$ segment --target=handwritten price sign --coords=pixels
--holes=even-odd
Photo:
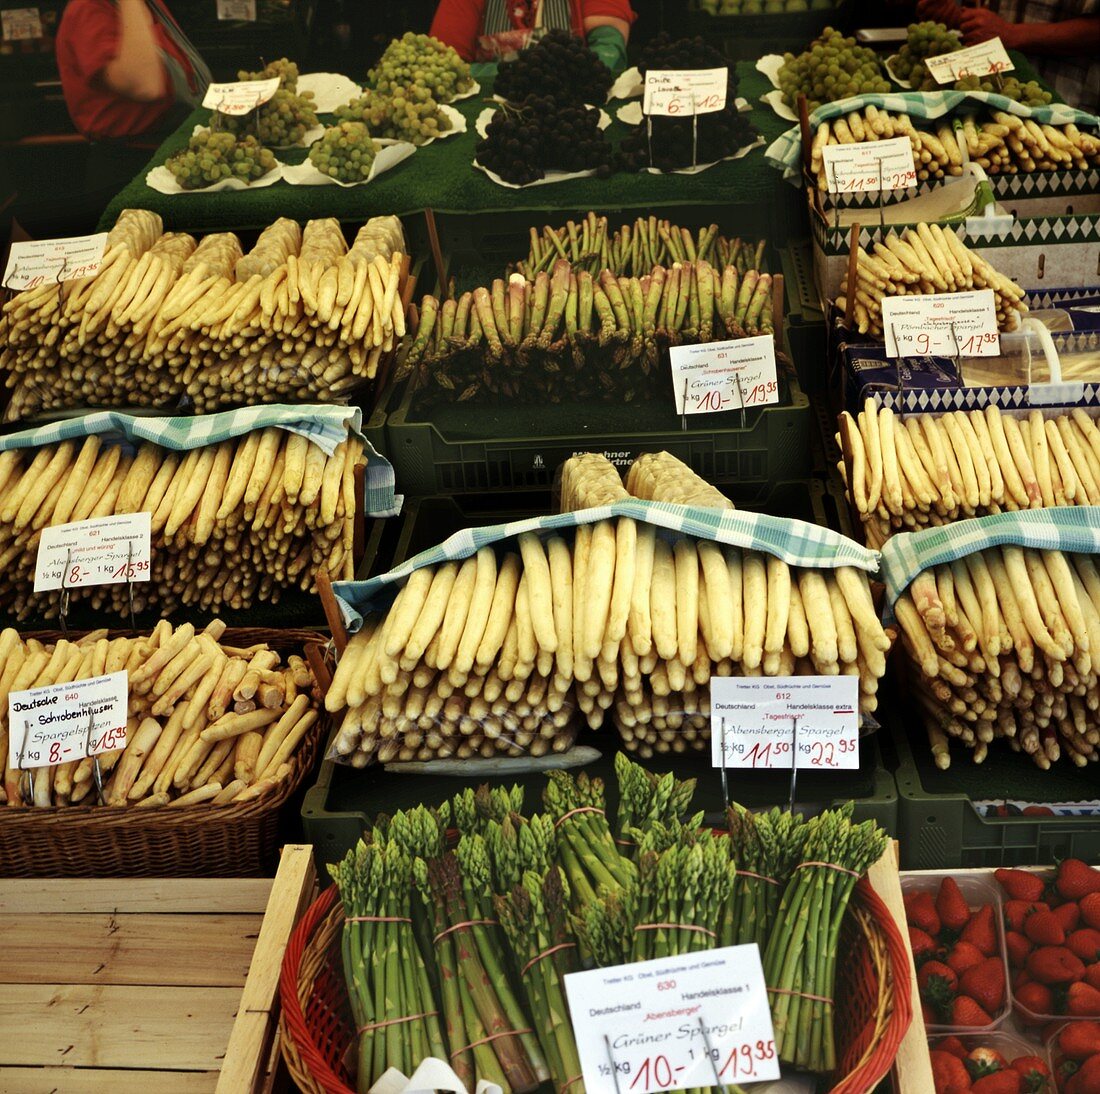
[[[207,88],[202,104],[206,108],[216,111],[224,115],[243,116],[270,100],[279,88],[281,81],[278,76],[267,80],[212,83]]]
[[[643,113],[649,115],[672,116],[690,116],[719,111],[725,107],[729,68],[692,70],[649,70],[646,74],[643,98]]]
[[[1014,66],[999,37],[988,41],[942,55],[926,58],[924,64],[938,84],[948,84],[969,76],[983,77],[1014,70]]]
[[[77,682],[65,683],[10,693],[8,699],[9,743],[8,766],[17,770],[56,765],[125,747],[127,736],[128,672],[121,671]]]
[[[882,301],[882,313],[887,355],[893,357],[936,355],[951,357],[973,357],[996,356],[1000,353],[994,293],[990,288],[968,292],[904,296],[885,296]]]
[[[568,974],[564,981],[583,1072],[584,1088],[589,1094],[651,1094],[655,1092],[777,1079],[780,1072],[758,946],[744,945],[698,952],[694,954]]]
[[[218,20],[255,22],[257,18],[256,0],[217,0],[216,8]]]
[[[670,354],[676,410],[679,415],[719,412],[772,404],[779,402],[779,397],[773,339],[770,334],[756,337],[688,346],[670,347]]]
[[[0,13],[0,37],[6,41],[34,40],[43,37],[43,31],[39,9],[35,7],[6,9]]]
[[[821,148],[828,192],[833,193],[871,192],[903,189],[916,185],[916,169],[910,140],[906,135],[888,140],[859,143],[828,145]]]
[[[34,592],[151,580],[151,537],[150,514],[146,512],[93,519],[44,528],[40,538],[35,570]]]
[[[12,243],[2,282],[3,287],[19,291],[35,289],[44,284],[53,284],[98,275],[107,239],[107,232],[85,236]]]
[[[851,676],[802,676],[765,678],[711,677],[711,720],[712,762],[714,767],[764,769],[858,769],[859,761],[858,677]]]

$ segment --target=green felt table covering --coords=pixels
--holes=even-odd
[[[477,137],[473,124],[492,92],[492,73],[478,73],[482,93],[454,105],[468,118],[468,132],[432,144],[369,184],[352,188],[333,186],[292,186],[283,181],[262,189],[174,195],[162,195],[145,185],[146,172],[185,146],[195,124],[205,124],[210,112],[199,109],[157,149],[148,167],[113,199],[101,219],[101,229],[110,227],[124,208],[146,208],[160,213],[167,229],[197,231],[262,228],[281,215],[300,220],[329,216],[357,223],[377,214],[409,215],[430,208],[443,213],[487,213],[522,210],[644,208],[680,205],[763,205],[780,183],[779,175],[766,165],[761,146],[740,159],[721,163],[696,175],[615,174],[606,179],[588,178],[520,189],[500,187],[472,165]],[[748,61],[737,64],[741,94],[752,106],[751,120],[768,144],[791,126],[758,100],[772,86]],[[613,118],[618,102],[610,105],[613,121],[608,134],[614,144],[624,136],[628,128]],[[300,162],[307,154],[302,149],[276,153],[283,162]]]

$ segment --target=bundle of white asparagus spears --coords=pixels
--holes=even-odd
[[[1081,408],[1047,417],[1037,409],[1020,418],[989,405],[986,409],[900,416],[887,407],[878,408],[870,398],[855,420],[846,411],[840,415],[837,440],[845,456],[840,465],[850,500],[863,523],[868,546],[878,547],[897,530],[909,530],[1002,511],[1072,505],[1100,505],[1100,425]]]
[[[219,443],[179,453],[144,441],[132,453],[95,435],[30,449],[11,449],[0,453],[0,609],[21,621],[33,613],[52,618],[58,612],[58,593],[33,593],[37,550],[42,528],[98,517],[141,512],[151,513],[152,553],[149,580],[133,583],[135,612],[153,608],[166,615],[184,604],[211,610],[248,607],[257,600],[277,602],[283,589],[295,587],[311,592],[319,569],[344,580],[353,576],[354,525],[361,502],[356,496],[356,465],[364,460],[362,442],[349,435],[330,456],[302,435],[268,427]],[[71,600],[124,615],[128,608],[128,585],[114,584],[72,589]]]
[[[872,711],[890,642],[875,613],[866,574],[856,569],[800,570],[761,554],[680,535],[659,534],[654,526],[622,518],[577,526],[571,534],[521,535],[514,549],[483,547],[474,558],[414,571],[387,611],[372,616],[347,645],[326,699],[330,712],[346,711],[334,750],[350,764],[478,755],[540,753],[571,747],[579,711],[595,729],[610,709],[626,745],[642,754],[705,747],[709,737],[709,677],[713,674],[779,675],[806,671],[860,675],[862,710]],[[600,456],[585,456],[566,463],[561,480],[562,505],[575,510],[603,505],[628,496],[614,467]],[[663,453],[641,458],[631,472],[630,487],[653,501],[697,497],[711,489],[671,456]]]
[[[173,406],[186,395],[198,410],[259,402],[337,400],[376,375],[384,355],[391,354],[405,331],[401,294],[405,265],[403,233],[397,217],[376,218],[362,227],[349,249],[336,219],[310,221],[304,229],[283,217],[262,232],[254,247],[243,256],[239,239],[231,233],[212,234],[199,241],[182,233],[163,233],[160,217],[146,211],[126,210],[109,234],[103,264],[96,277],[47,285],[18,294],[5,305],[0,323],[0,364],[7,386],[15,388],[5,419],[11,421],[45,410],[86,406]]]
[[[264,642],[242,647],[222,641],[226,626],[216,619],[199,632],[190,623],[174,628],[164,620],[147,636],[110,638],[105,630],[50,644],[22,637],[12,628],[0,632],[0,756],[9,757],[9,731],[23,736],[23,725],[8,726],[8,696],[13,692],[82,680],[124,670],[130,675],[126,747],[97,755],[104,797],[99,804],[92,757],[24,770],[7,765],[0,797],[9,807],[91,805],[170,808],[202,802],[220,804],[249,801],[277,791],[299,768],[302,745],[319,719],[318,692],[307,663],[294,654],[286,662]],[[23,740],[15,740],[16,755],[23,755]]]
[[[822,148],[830,144],[847,144],[890,139],[906,135],[911,141],[918,182],[963,174],[964,148],[967,158],[992,174],[1076,169],[1081,171],[1100,164],[1100,135],[1083,131],[1074,124],[1052,125],[997,110],[989,111],[984,120],[971,113],[961,115],[958,129],[950,117],[914,120],[906,113],[893,113],[871,105],[824,122],[817,127],[811,147],[811,168],[821,192],[828,190]]]
[[[937,767],[949,767],[951,740],[970,748],[973,761],[981,763],[993,741],[1003,738],[1013,750],[1025,752],[1043,770],[1064,755],[1079,767],[1100,759],[1100,578],[1094,556],[1002,546],[987,549],[921,573],[895,605],[902,646],[919,675],[912,692],[920,705]]]
[[[922,295],[990,288],[994,293],[998,330],[1011,331],[1018,327],[1020,315],[1028,310],[1023,290],[962,243],[952,228],[943,229],[937,223],[922,223],[915,228],[906,228],[900,237],[892,230],[873,246],[873,255],[858,247],[855,286],[850,286],[846,272],[836,304],[845,311],[849,295],[853,294],[853,317],[858,331],[880,337],[883,333],[881,301],[885,295]]]

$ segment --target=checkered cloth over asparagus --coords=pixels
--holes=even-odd
[[[900,533],[887,540],[881,551],[881,577],[886,587],[886,605],[889,610],[913,580],[924,570],[994,546],[1010,544],[1037,549],[1100,554],[1100,507],[1080,506],[1007,512],[965,520],[913,533]]]
[[[969,100],[985,104],[990,108],[1032,119],[1042,124],[1059,125],[1072,124],[1100,127],[1100,118],[1062,103],[1054,103],[1039,107],[1029,107],[999,94],[984,92],[964,92],[951,90],[939,92],[868,93],[821,105],[809,115],[810,130],[813,134],[821,122],[871,106],[894,113],[906,113],[915,118],[934,119],[941,117]],[[800,173],[801,139],[800,128],[796,125],[776,139],[765,151],[765,158],[770,165],[782,171],[785,178],[795,180]]]
[[[400,508],[395,505],[393,468],[361,434],[362,413],[358,408],[341,406],[272,404],[192,417],[139,417],[112,411],[95,412],[0,437],[0,451],[18,448],[33,448],[94,434],[150,442],[171,450],[184,451],[219,443],[258,429],[276,427],[305,436],[330,455],[349,432],[362,440],[367,460],[365,483],[365,513],[376,516],[394,515]]]
[[[645,522],[667,530],[770,554],[793,566],[824,569],[851,566],[873,573],[878,569],[878,555],[833,530],[805,522],[734,510],[709,509],[633,499],[600,507],[459,531],[438,546],[428,549],[388,573],[363,581],[333,583],[349,631],[357,631],[362,623],[361,611],[387,604],[400,583],[416,569],[471,557],[482,547],[531,531],[546,533],[621,516]]]

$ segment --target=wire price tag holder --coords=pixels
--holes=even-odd
[[[71,571],[72,549],[67,547],[65,566],[62,574],[58,616],[59,626],[64,636],[68,636],[68,618],[71,601],[71,589],[75,586],[67,581]],[[134,600],[133,539],[127,543],[127,561],[125,571],[127,590],[129,623],[131,629],[137,630]]]

